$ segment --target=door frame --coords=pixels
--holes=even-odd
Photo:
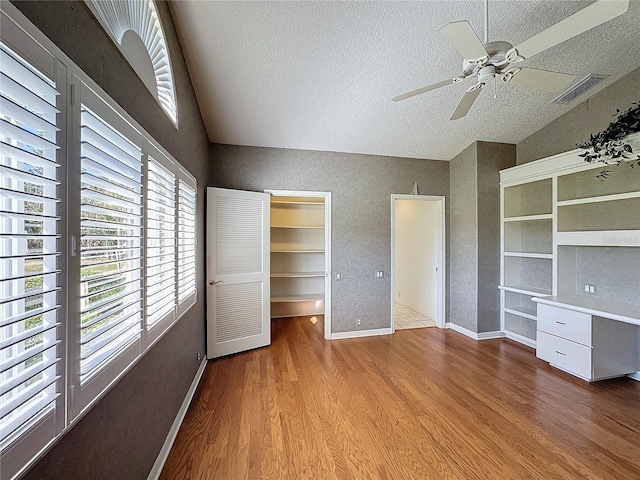
[[[396,278],[395,252],[396,244],[395,232],[396,214],[396,200],[429,201],[438,203],[438,227],[439,231],[438,240],[438,253],[437,266],[438,270],[437,281],[438,285],[436,326],[439,328],[445,328],[446,311],[446,235],[445,212],[445,196],[392,194],[391,197],[391,326],[392,332],[395,332],[395,312]]]
[[[324,316],[324,338],[328,340],[331,339],[332,332],[331,327],[331,282],[332,278],[331,267],[331,192],[307,191],[285,190],[265,189],[264,192],[274,196],[286,196],[316,198],[323,198],[325,203],[325,226],[324,230],[325,240],[325,296],[324,307],[325,311]]]

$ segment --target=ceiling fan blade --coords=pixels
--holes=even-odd
[[[468,21],[460,21],[450,23],[442,27],[439,31],[458,51],[466,60],[475,60],[484,57],[488,55],[485,48]]]
[[[456,120],[466,116],[469,111],[477,98],[481,91],[484,86],[483,84],[478,84],[471,89],[467,91],[461,100],[449,120]]]
[[[529,68],[522,68],[512,76],[508,83],[512,83],[523,86],[552,92],[561,91],[567,87],[576,79],[575,75]]]
[[[393,98],[392,101],[397,102],[423,93],[455,83],[455,79],[449,79],[444,81],[443,81],[408,92]]]
[[[515,47],[519,55],[524,58],[528,58],[604,23],[623,14],[628,10],[629,0],[599,0],[532,37]]]

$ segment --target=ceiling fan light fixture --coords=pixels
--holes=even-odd
[[[589,74],[575,83],[551,101],[550,103],[565,104],[569,104],[587,91],[594,87],[599,83],[609,77],[609,75],[603,74]]]

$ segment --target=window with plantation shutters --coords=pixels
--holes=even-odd
[[[178,300],[180,313],[195,302],[196,288],[196,219],[195,215],[196,203],[196,180],[181,168],[179,169],[178,192],[178,274]]]
[[[174,173],[153,157],[148,156],[147,206],[147,240],[146,263],[146,324],[148,329],[152,328],[162,320],[170,316],[170,322],[174,318],[176,299],[175,291],[176,287],[176,197],[175,186],[176,178]],[[172,166],[169,160],[165,158],[167,165]]]
[[[107,365],[127,347],[140,340],[142,324],[142,168],[142,153],[140,147],[83,102],[80,117],[81,164],[80,299],[80,380],[82,384]]]
[[[3,474],[11,476],[23,466],[12,458],[18,448],[35,453],[54,437],[64,424],[55,418],[63,417],[62,376],[64,369],[60,357],[64,350],[60,348],[62,315],[61,234],[60,210],[61,194],[58,134],[62,116],[56,105],[59,94],[55,81],[4,43],[0,43],[0,163],[0,361],[0,446]],[[15,447],[27,434],[31,437],[31,444]]]
[[[196,300],[195,179],[96,84],[8,2],[0,3],[0,478],[18,478],[89,409],[112,388]]]

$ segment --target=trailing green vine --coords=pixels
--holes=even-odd
[[[616,120],[610,123],[606,129],[595,134],[591,134],[589,140],[576,146],[586,150],[579,156],[589,163],[600,162],[607,166],[618,166],[622,163],[626,163],[632,167],[640,165],[640,155],[634,153],[632,146],[624,140],[630,135],[640,131],[640,101],[632,103],[631,107],[625,111],[616,110]],[[596,177],[603,179],[607,178],[613,171],[604,169]]]

